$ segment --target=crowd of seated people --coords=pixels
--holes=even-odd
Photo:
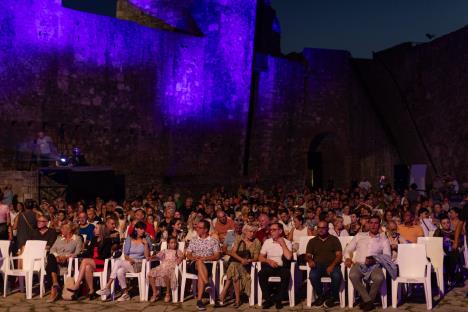
[[[234,291],[234,306],[239,307],[252,292],[250,266],[254,263],[261,263],[258,279],[265,300],[263,306],[281,308],[289,286],[290,266],[302,237],[316,236],[307,243],[306,253],[302,259],[311,269],[309,278],[318,296],[313,305],[331,307],[337,304],[339,286],[344,277],[340,269],[342,261],[350,269],[349,278],[361,299],[360,309],[371,311],[380,286],[385,280],[381,267],[375,265],[374,255],[388,256],[393,261],[397,258],[398,244],[416,243],[418,237],[429,236],[443,237],[445,256],[446,283],[453,288],[464,284],[463,274],[455,274],[463,264],[462,254],[468,206],[468,194],[455,203],[439,191],[422,194],[411,188],[400,195],[389,185],[381,185],[374,188],[369,181],[364,180],[355,187],[348,189],[311,190],[307,188],[287,190],[284,186],[277,186],[268,191],[252,186],[241,186],[235,193],[228,193],[221,187],[199,197],[183,196],[183,192],[168,195],[156,189],[136,199],[119,203],[113,200],[105,201],[99,198],[92,202],[67,203],[63,198],[37,203],[29,200],[23,203],[13,201],[0,205],[0,239],[12,240],[11,249],[12,254],[21,254],[27,240],[47,240],[46,274],[51,291],[49,301],[59,300],[62,288],[60,278],[70,258],[80,257],[79,272],[74,286],[66,289],[74,294],[85,288],[91,300],[96,295],[107,296],[111,294],[111,287],[117,280],[120,290],[119,302],[129,300],[131,295],[125,274],[141,271],[143,260],[158,260],[159,264],[146,273],[151,287],[151,303],[159,300],[165,289],[164,302],[170,302],[172,290],[180,286],[173,269],[187,259],[187,272],[198,275],[196,304],[199,310],[205,310],[204,295],[210,292],[213,261],[224,261],[226,284],[216,300],[216,306],[226,306],[231,287]],[[104,260],[114,257],[107,284],[95,289],[92,272],[103,270]],[[362,282],[362,265],[373,268],[368,275],[372,282],[369,290]],[[326,276],[332,280],[329,294],[325,294],[320,279]],[[353,236],[351,241],[343,251],[338,237]],[[269,287],[269,277],[280,277],[280,287]],[[185,247],[181,251],[178,246],[181,242]],[[12,288],[18,282],[10,280]],[[160,250],[163,242],[167,249]]]

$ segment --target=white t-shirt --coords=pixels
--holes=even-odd
[[[279,243],[275,242],[274,242],[272,238],[268,238],[263,244],[260,253],[261,254],[265,255],[267,259],[271,259],[276,262],[280,266],[284,265],[283,264],[282,258],[283,254],[283,249]],[[287,248],[291,251],[292,251],[292,243],[288,240],[284,238],[283,238],[286,244]]]
[[[343,221],[343,225],[346,225],[344,226],[351,224],[351,219],[350,215],[343,215],[345,214],[342,215]]]

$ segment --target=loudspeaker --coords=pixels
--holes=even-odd
[[[403,164],[399,164],[394,166],[394,187],[396,191],[400,194],[402,194],[409,184],[409,168],[407,165]]]

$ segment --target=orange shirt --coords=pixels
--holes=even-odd
[[[217,233],[219,237],[219,241],[222,242],[227,233],[228,230],[234,230],[235,228],[235,224],[233,220],[231,218],[227,217],[227,221],[225,225],[220,222],[219,221],[215,223],[214,229]]]
[[[420,225],[416,225],[408,226],[402,224],[398,226],[398,232],[403,238],[411,243],[417,243],[417,238],[420,237],[424,237],[424,232],[421,226]]]

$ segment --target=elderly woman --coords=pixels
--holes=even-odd
[[[252,262],[257,261],[261,248],[261,244],[259,240],[255,238],[255,235],[257,228],[250,225],[245,225],[242,231],[242,235],[235,241],[230,253],[228,254],[231,256],[228,268],[226,274],[227,279],[226,284],[220,296],[220,301],[216,304],[219,306],[224,306],[224,302],[226,294],[232,282],[234,286],[235,298],[235,307],[237,308],[241,305],[240,296],[242,290],[248,295],[250,295],[250,281],[251,277],[249,268]]]
[[[47,258],[46,275],[51,281],[52,285],[51,293],[48,302],[53,302],[57,300],[59,293],[60,286],[59,285],[58,278],[59,274],[67,269],[68,260],[77,256],[80,252],[83,244],[81,238],[73,234],[73,229],[71,224],[67,223],[61,226],[61,236],[58,237],[51,248]]]
[[[135,225],[132,231],[125,241],[124,246],[124,259],[118,259],[113,266],[108,283],[100,291],[99,289],[96,293],[101,296],[103,295],[110,296],[110,288],[114,280],[117,278],[123,291],[122,296],[116,301],[126,301],[130,300],[126,280],[126,273],[132,273],[141,271],[142,261],[145,258],[149,258],[150,254],[149,247],[151,243],[145,232],[146,230],[146,224],[142,221],[138,221]]]
[[[333,222],[333,228],[330,228],[329,233],[331,235],[338,237],[350,236],[347,230],[345,229],[343,219],[341,216],[337,216]]]

